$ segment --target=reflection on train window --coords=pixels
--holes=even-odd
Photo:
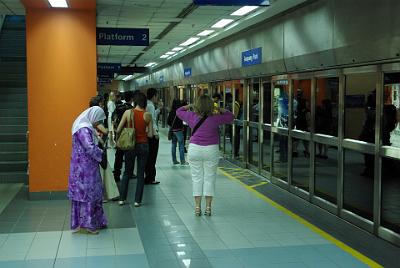
[[[332,78],[321,78],[317,79],[316,97],[315,120],[315,132],[321,134],[329,135],[337,137],[338,133],[338,105],[339,83],[339,79],[336,77]],[[326,156],[324,152],[319,151],[317,154]]]
[[[374,143],[375,139],[375,122],[376,100],[376,73],[365,73],[361,74],[351,74],[346,76],[345,105],[345,138],[355,139],[370,143]]]
[[[338,203],[337,202],[337,187],[338,165],[338,152],[337,147],[330,146],[325,144],[316,143],[315,150],[326,152],[320,155],[316,154],[315,165],[315,194],[320,197],[334,204]]]
[[[249,138],[248,155],[249,163],[257,167],[258,167],[259,157],[259,149],[258,134],[259,136],[258,129],[256,128],[250,127],[249,130]]]
[[[242,122],[237,122],[235,123],[234,138],[234,149],[233,147],[234,154],[234,158],[243,161],[243,138],[243,132],[244,134]]]
[[[259,120],[259,116],[260,106],[259,99],[260,85],[258,82],[258,80],[259,79],[255,79],[257,82],[251,83],[250,82],[249,89],[249,106],[250,104],[249,111],[249,121],[256,122],[260,121]]]
[[[288,179],[288,137],[283,135],[274,134],[273,141],[274,139],[273,155],[274,153],[273,160],[274,160],[273,167],[272,176],[273,176],[282,180],[287,181]]]
[[[293,129],[301,130],[309,133],[311,124],[311,79],[305,79],[303,80],[293,80],[294,95],[293,98],[293,109],[292,107],[293,115]],[[308,152],[308,147],[303,149]],[[297,152],[296,148],[293,150]]]
[[[274,87],[273,106],[273,126],[285,128],[288,128],[289,118],[288,119],[289,105],[289,89],[288,80],[278,80],[273,83]]]
[[[384,103],[383,112],[382,133],[381,137],[382,141],[382,145],[395,147],[400,148],[400,99],[399,95],[400,87],[400,73],[390,73],[384,75]]]
[[[298,152],[293,150],[299,145],[295,145],[301,143],[302,143],[306,149],[307,148],[308,148],[309,142],[305,140],[302,140],[293,138],[293,145],[292,160],[293,164],[292,165],[292,185],[296,186],[304,190],[308,191],[309,189],[310,167],[310,155],[308,149],[302,153],[303,154],[298,154]]]
[[[372,221],[373,219],[373,173],[366,173],[365,163],[372,161],[372,167],[374,164],[374,155],[366,154],[346,149],[344,156],[345,163],[344,168],[344,187],[343,192],[344,208],[363,217]]]
[[[400,159],[382,158],[382,187],[381,220],[381,224],[385,227],[394,231],[400,233]]]
[[[268,131],[264,131],[263,137],[262,148],[262,169],[266,170],[266,171],[270,172],[271,168],[271,151],[270,153],[271,141],[270,132]]]
[[[267,124],[270,124],[271,122],[271,83],[269,82],[263,82],[263,89],[264,93],[263,100],[263,122]]]

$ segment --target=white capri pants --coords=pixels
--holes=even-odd
[[[214,145],[202,146],[190,143],[188,153],[188,161],[190,165],[191,172],[193,185],[193,196],[214,196],[215,192],[215,188],[216,176],[219,159],[219,145]]]

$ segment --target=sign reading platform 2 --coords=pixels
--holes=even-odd
[[[105,45],[128,46],[149,46],[149,29],[142,29],[120,28],[97,28],[97,45]]]
[[[194,5],[205,5],[224,6],[269,6],[271,1],[267,0],[193,0]]]
[[[258,48],[257,48],[242,52],[242,67],[254,65],[259,64],[261,64],[262,60],[262,48],[260,47]]]

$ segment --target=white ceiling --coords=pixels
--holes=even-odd
[[[138,66],[143,66],[150,62],[164,63],[168,60],[159,57],[189,38],[196,35],[202,31],[208,29],[215,23],[223,18],[229,18],[238,20],[242,17],[234,17],[229,15],[240,7],[208,6],[191,7],[193,0],[97,0],[97,27],[104,27],[137,28],[149,28],[150,36],[150,43],[154,42],[151,48],[144,47],[116,46],[98,46],[99,62],[112,63],[120,63],[124,66],[132,63]],[[19,0],[0,0],[0,14],[5,14],[24,15],[25,11],[23,6]],[[275,9],[282,11],[306,0],[271,0],[272,4],[270,8],[261,8],[268,11],[263,13],[274,13]],[[232,34],[242,29],[240,27],[236,27],[232,29],[216,38],[209,39],[204,43],[196,48],[196,49],[216,41],[227,34]],[[165,35],[159,41],[155,38],[174,22],[175,26]],[[244,24],[249,25],[256,23],[262,16],[257,16],[246,21]],[[190,6],[190,13],[183,18],[178,16],[184,10]],[[191,52],[190,49],[183,54],[179,54],[177,58]]]

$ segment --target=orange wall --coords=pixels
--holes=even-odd
[[[29,157],[30,165],[29,186],[30,192],[55,191],[62,191],[67,189],[71,148],[71,127],[74,120],[83,110],[87,108],[90,97],[96,95],[96,14],[94,10],[48,9],[36,9],[28,6],[26,12],[27,48],[28,94],[29,137]]]

